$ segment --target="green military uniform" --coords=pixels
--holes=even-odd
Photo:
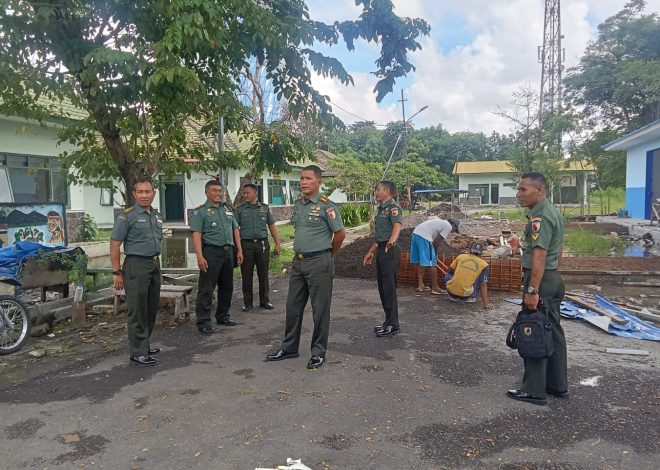
[[[160,297],[161,275],[159,260],[163,235],[162,230],[163,223],[161,215],[153,208],[145,209],[137,204],[120,212],[116,218],[110,239],[123,242],[125,258],[122,270],[128,315],[127,327],[130,357],[147,356],[150,348],[149,340],[154,328]]]
[[[295,228],[294,249],[296,254],[293,261],[286,307],[286,315],[285,336],[280,350],[294,354],[298,352],[302,323],[303,312],[310,296],[314,323],[311,348],[312,355],[324,358],[327,347],[334,272],[334,262],[331,252],[332,234],[344,228],[338,209],[332,201],[317,194],[310,198],[299,197],[295,202],[291,221]]]
[[[523,242],[523,252],[522,259],[524,292],[526,292],[530,280],[532,263],[532,253],[534,248],[538,247],[547,251],[544,274],[539,287],[539,295],[541,300],[548,308],[548,312],[551,321],[554,341],[554,355],[547,359],[524,359],[525,369],[521,390],[536,398],[545,398],[547,389],[557,392],[564,392],[568,390],[567,373],[567,357],[565,337],[564,332],[560,324],[560,306],[565,293],[564,284],[557,270],[559,258],[563,241],[563,232],[564,218],[548,200],[544,200],[530,209]]]
[[[210,325],[210,314],[212,307],[213,293],[217,285],[218,289],[218,302],[215,316],[218,323],[228,322],[233,288],[234,246],[233,230],[239,227],[235,219],[232,206],[226,202],[221,202],[219,206],[215,206],[208,200],[194,210],[190,219],[190,231],[201,233],[202,243],[202,253],[208,264],[207,272],[200,272],[196,305],[196,324],[199,329]]]
[[[257,269],[257,274],[259,282],[259,301],[262,306],[269,304],[269,285],[268,276],[270,249],[267,227],[276,222],[267,205],[258,202],[254,205],[246,203],[238,206],[235,211],[235,218],[240,228],[242,249],[244,259],[241,265],[243,300],[245,307],[253,306],[253,276],[255,264]]]
[[[378,245],[376,253],[377,284],[382,306],[386,316],[384,326],[390,326],[399,327],[398,316],[398,303],[396,290],[397,284],[397,274],[401,251],[399,244],[392,246],[386,250],[386,245],[390,238],[395,223],[401,224],[403,218],[402,209],[392,198],[379,205],[375,220],[375,240]]]

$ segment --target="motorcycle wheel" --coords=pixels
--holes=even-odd
[[[29,315],[27,306],[20,300],[12,296],[4,295],[0,295],[0,355],[7,355],[16,352],[24,345],[29,337],[31,328],[31,321]]]

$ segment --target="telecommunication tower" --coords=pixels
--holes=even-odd
[[[545,0],[543,45],[538,47],[538,59],[541,64],[541,85],[539,107],[541,129],[545,115],[562,112],[562,85],[561,80],[565,51],[560,44],[563,38],[561,33],[560,0]]]

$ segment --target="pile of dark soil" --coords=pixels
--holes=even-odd
[[[376,271],[375,262],[370,266],[363,266],[363,259],[374,242],[373,236],[368,236],[357,239],[349,244],[344,246],[335,257],[335,277],[345,278],[376,279]],[[452,233],[449,237],[448,241],[442,241],[436,248],[439,253],[455,255],[469,252],[470,243],[474,240],[469,236]],[[399,238],[399,245],[403,251],[409,251],[413,228],[402,229]]]
[[[460,219],[464,219],[468,216],[464,214],[459,206],[448,203],[440,203],[428,210],[428,215],[434,215],[439,217],[443,219],[453,218]]]

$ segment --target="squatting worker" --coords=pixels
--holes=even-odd
[[[410,263],[418,265],[417,271],[418,283],[418,292],[425,292],[430,290],[431,294],[438,295],[443,293],[438,285],[437,274],[437,253],[434,246],[442,240],[446,240],[451,232],[458,232],[460,224],[458,220],[451,219],[445,220],[437,218],[432,218],[416,226],[413,232],[411,240],[410,257]],[[424,286],[424,277],[426,271],[430,271],[431,287]]]
[[[272,215],[268,206],[258,201],[258,191],[256,185],[249,183],[242,186],[242,195],[245,202],[237,207],[235,211],[235,217],[240,229],[240,235],[243,254],[243,261],[241,265],[243,300],[243,313],[253,309],[253,278],[254,268],[256,264],[259,287],[259,307],[270,310],[274,308],[269,299],[269,283],[268,274],[269,270],[270,248],[268,237],[267,228],[269,229],[275,243],[274,254],[279,257],[281,248],[279,235]]]
[[[478,242],[472,242],[470,246],[470,253],[457,256],[448,268],[445,279],[449,300],[456,302],[476,302],[477,293],[479,293],[485,309],[492,310],[496,307],[490,301],[487,288],[488,278],[488,263],[481,258],[482,250]]]
[[[163,222],[161,216],[151,205],[155,196],[155,191],[152,183],[149,179],[141,178],[137,182],[133,191],[134,205],[123,210],[116,217],[111,236],[110,253],[113,272],[114,288],[118,290],[124,289],[128,313],[127,326],[130,360],[137,365],[154,365],[158,362],[153,356],[161,350],[150,345],[150,338],[154,328],[160,297],[161,275],[159,259],[161,248]],[[123,243],[125,258],[123,266],[120,269],[120,247]]]
[[[518,187],[517,198],[520,205],[529,209],[528,220],[524,236],[521,262],[523,269],[523,302],[527,309],[536,310],[540,300],[546,306],[552,328],[554,347],[554,353],[549,359],[524,359],[525,371],[520,389],[507,391],[507,395],[511,398],[540,405],[546,405],[546,393],[562,398],[568,398],[567,366],[566,342],[563,329],[560,324],[560,305],[565,293],[563,281],[557,270],[563,241],[563,217],[555,207],[546,200],[546,179],[541,173],[529,173],[522,176]]]
[[[275,361],[297,357],[303,318],[303,312],[310,296],[314,325],[311,346],[311,357],[307,365],[308,370],[318,368],[324,363],[328,340],[334,272],[334,256],[340,248],[346,234],[338,209],[333,202],[319,194],[320,188],[323,183],[321,169],[313,164],[302,169],[300,180],[302,194],[296,199],[291,220],[295,228],[294,248],[295,256],[293,261],[286,308],[285,335],[280,350],[266,356],[266,361]]]
[[[233,290],[234,244],[237,249],[237,264],[241,264],[243,260],[239,229],[233,213],[233,208],[225,199],[222,185],[217,179],[206,182],[205,189],[207,201],[193,211],[190,221],[193,243],[200,272],[198,284],[198,291],[195,311],[197,329],[203,334],[214,334],[210,315],[214,290],[218,286],[218,299],[215,317],[218,325],[233,326],[237,324],[231,320],[229,312]]]
[[[397,273],[399,265],[401,250],[397,243],[402,225],[402,208],[395,202],[396,186],[392,181],[382,181],[376,186],[375,199],[379,204],[375,220],[375,241],[364,258],[363,265],[371,265],[375,256],[377,275],[377,284],[382,306],[385,312],[385,320],[383,324],[375,327],[374,331],[378,337],[393,335],[399,331],[398,310],[398,303],[396,290],[397,284]]]

